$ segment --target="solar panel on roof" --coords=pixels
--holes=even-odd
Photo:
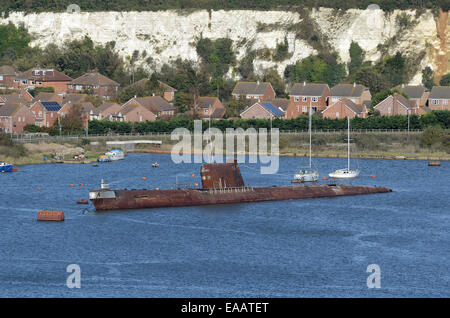
[[[56,102],[41,102],[41,103],[47,111],[59,111],[61,108],[61,106]]]
[[[278,109],[271,104],[269,103],[262,103],[262,105],[274,115],[277,116],[283,116],[284,114]]]

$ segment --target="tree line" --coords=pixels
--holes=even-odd
[[[173,9],[212,9],[216,10],[229,9],[245,9],[264,10],[294,7],[305,7],[309,8],[322,7],[326,7],[340,9],[348,9],[352,8],[365,9],[371,4],[377,4],[384,10],[427,8],[441,8],[449,11],[450,5],[447,0],[422,0],[418,1],[404,0],[248,0],[244,1],[238,0],[167,0],[163,1],[157,0],[104,0],[100,1],[84,0],[60,0],[56,1],[44,0],[2,0],[0,4],[0,11],[5,12],[13,11],[40,12],[53,11],[58,12],[65,11],[68,5],[76,3],[80,6],[81,10],[88,11],[151,11]]]
[[[116,133],[121,134],[128,133],[153,133],[162,132],[169,133],[178,128],[185,128],[192,131],[194,127],[194,121],[186,117],[178,116],[169,121],[161,120],[134,123],[130,122],[114,122],[102,120],[94,120],[89,122],[88,134],[101,134]],[[395,116],[374,116],[367,118],[355,118],[351,119],[351,125],[352,129],[393,129],[400,130],[408,128],[408,116],[397,115]],[[424,129],[430,126],[439,126],[444,129],[450,129],[450,111],[433,111],[423,116],[411,115],[409,120],[410,124],[410,129]],[[241,128],[245,129],[250,128],[265,128],[270,129],[271,121],[267,119],[238,119],[236,120],[211,120],[211,126],[219,129],[225,132],[227,128]],[[281,129],[279,131],[308,130],[308,126],[309,120],[308,116],[303,115],[293,119],[281,119],[277,118],[272,120],[272,127]],[[339,119],[321,118],[317,116],[313,116],[312,125],[313,129],[322,130],[347,130],[347,119]],[[209,127],[209,123],[204,121],[202,127],[204,131]]]

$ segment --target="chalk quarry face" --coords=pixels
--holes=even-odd
[[[116,41],[116,48],[122,56],[131,56],[136,49],[140,52],[146,51],[148,56],[152,57],[157,67],[178,58],[198,61],[195,44],[200,37],[215,39],[226,38],[233,40],[234,49],[239,60],[250,50],[264,48],[275,49],[277,44],[287,39],[291,56],[284,61],[276,62],[257,58],[253,63],[257,72],[270,67],[276,67],[281,76],[286,66],[317,52],[305,41],[296,36],[296,32],[288,27],[305,21],[298,12],[234,10],[228,11],[210,11],[202,10],[186,12],[169,10],[153,12],[107,12],[41,13],[35,14],[11,13],[7,19],[0,19],[0,23],[6,24],[10,21],[17,25],[22,22],[34,37],[33,45],[45,46],[51,43],[61,45],[64,41],[82,38],[87,35],[95,42],[103,44],[112,41]],[[366,52],[366,60],[376,61],[380,55],[377,46],[384,43],[396,34],[399,42],[389,50],[392,54],[398,50],[405,54],[415,54],[426,49],[426,56],[422,59],[420,69],[411,82],[417,84],[421,82],[421,70],[428,65],[435,69],[437,64],[435,60],[438,55],[447,54],[440,51],[436,19],[430,11],[423,13],[413,27],[400,33],[395,18],[403,12],[415,19],[415,11],[397,11],[387,13],[375,8],[363,10],[353,9],[345,11],[338,11],[326,8],[311,11],[310,18],[340,56],[341,61],[345,62],[349,60],[349,48],[352,41],[357,42]],[[264,29],[264,25],[272,25]],[[230,69],[229,76],[233,76]]]

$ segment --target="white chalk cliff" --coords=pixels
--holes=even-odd
[[[291,55],[287,60],[280,62],[258,59],[253,62],[257,72],[269,67],[276,67],[281,75],[285,66],[316,52],[307,42],[296,37],[295,31],[289,30],[288,26],[302,22],[302,18],[297,12],[275,11],[252,11],[246,10],[216,11],[199,10],[197,11],[116,12],[46,13],[30,14],[12,13],[6,18],[0,19],[0,23],[12,22],[17,25],[22,22],[33,36],[33,45],[44,47],[50,43],[61,44],[65,41],[81,38],[87,34],[96,43],[116,42],[116,48],[122,56],[130,56],[135,50],[144,51],[153,58],[156,66],[179,58],[198,61],[195,45],[196,40],[201,37],[215,39],[227,37],[232,40],[238,59],[242,58],[251,49],[267,48],[274,49],[277,43],[287,38]],[[429,10],[417,17],[417,24],[399,34],[396,18],[402,11],[387,13],[380,10],[363,10],[353,9],[339,12],[327,7],[312,11],[310,17],[326,37],[332,48],[336,50],[342,62],[349,62],[349,46],[352,41],[356,41],[366,52],[366,60],[375,61],[381,56],[376,47],[397,34],[397,44],[389,48],[389,52],[393,53],[398,50],[406,54],[414,54],[426,50],[425,56],[421,61],[420,69],[414,77],[411,83],[421,83],[421,70],[428,65],[442,74],[448,73],[448,63],[439,63],[439,56],[447,60],[448,51],[441,38],[446,35],[445,30],[439,30],[437,19]],[[279,29],[261,30],[260,25],[280,25]],[[403,11],[410,15],[415,20],[415,11]]]

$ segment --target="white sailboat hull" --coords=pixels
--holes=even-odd
[[[304,182],[314,182],[318,181],[319,176],[319,172],[318,171],[314,171],[312,172],[301,172],[294,175],[294,180],[298,180]]]
[[[339,169],[329,174],[329,177],[339,179],[349,179],[354,178],[358,176],[360,172],[360,170],[353,170],[343,169]]]

